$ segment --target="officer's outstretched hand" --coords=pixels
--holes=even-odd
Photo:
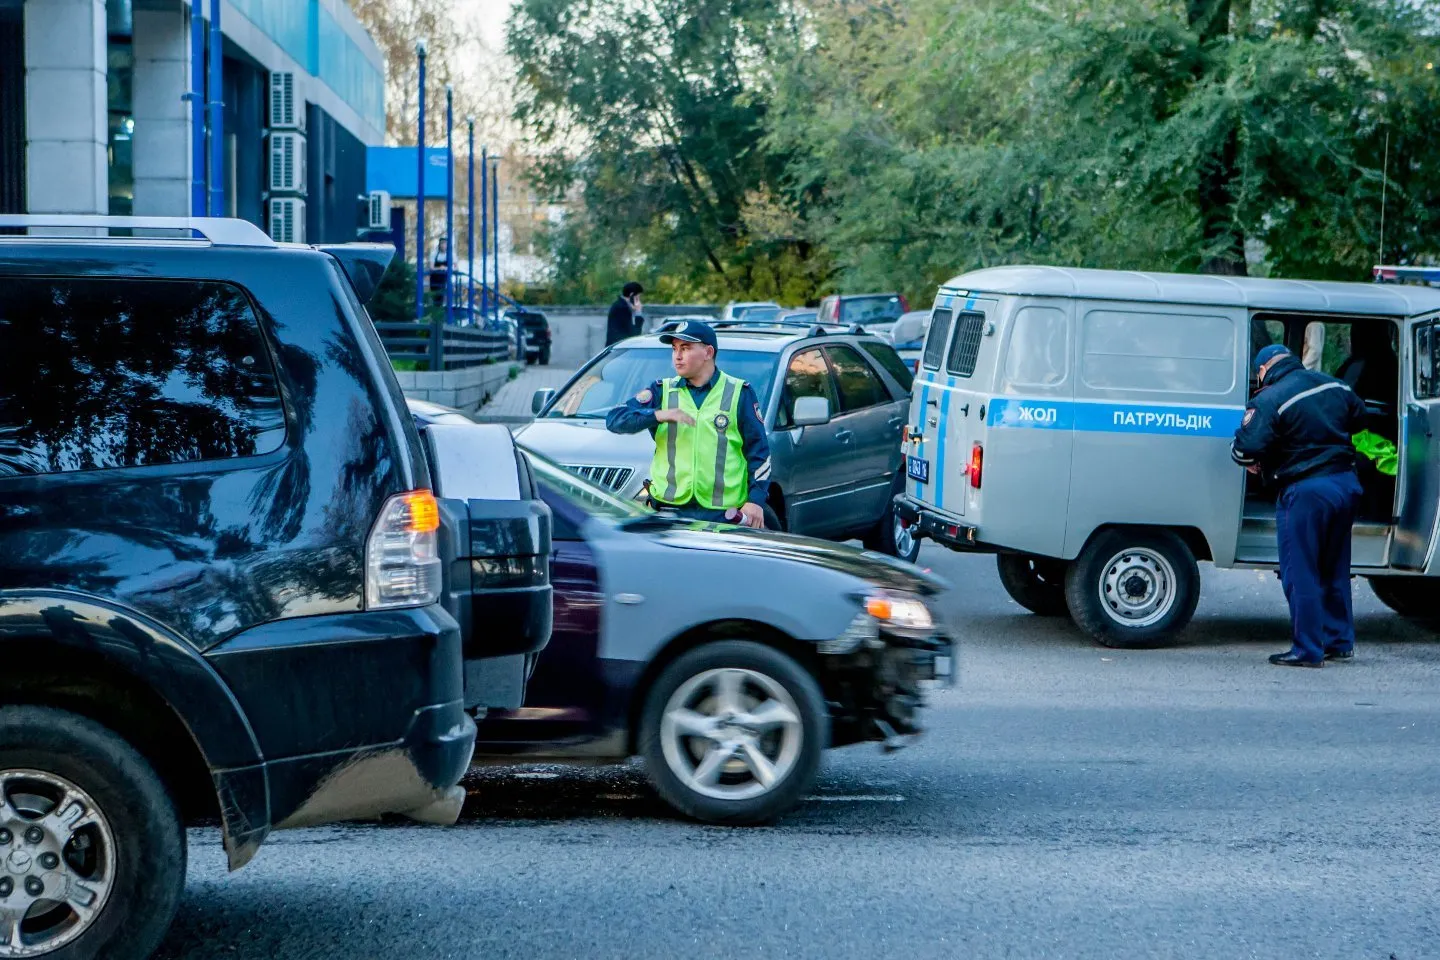
[[[668,408],[655,411],[655,418],[657,422],[662,423],[667,422],[683,424],[687,426],[694,426],[696,421],[687,413],[677,408]]]

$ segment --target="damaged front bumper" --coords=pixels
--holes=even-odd
[[[859,742],[879,742],[886,751],[899,749],[914,741],[924,730],[919,711],[925,706],[929,687],[955,685],[955,645],[952,637],[941,628],[920,636],[905,636],[881,631],[876,640],[865,642],[851,652],[820,656],[820,678],[831,715],[832,747]]]

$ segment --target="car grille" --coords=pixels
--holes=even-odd
[[[614,466],[583,465],[568,464],[564,467],[591,482],[617,492],[623,489],[633,473],[633,468]]]

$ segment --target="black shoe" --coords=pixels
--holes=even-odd
[[[1298,657],[1289,652],[1269,656],[1269,663],[1276,665],[1298,667],[1309,667],[1316,668],[1323,667],[1325,661],[1309,661]]]
[[[1325,655],[1325,660],[1330,661],[1345,661],[1353,659],[1355,655],[1354,647],[1350,649],[1342,651],[1327,651]]]

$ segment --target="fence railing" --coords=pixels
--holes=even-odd
[[[381,322],[374,324],[392,360],[414,361],[432,370],[436,369],[433,334],[438,330],[441,336],[441,370],[451,370],[476,366],[486,362],[499,362],[509,359],[515,346],[507,329],[406,322]]]

